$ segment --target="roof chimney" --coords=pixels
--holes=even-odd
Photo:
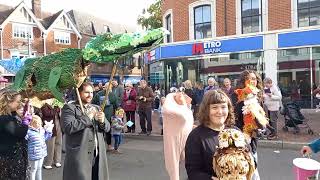
[[[41,0],[32,0],[32,10],[35,15],[37,18],[42,19],[41,14]]]

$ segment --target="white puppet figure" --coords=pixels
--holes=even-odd
[[[163,130],[164,146],[164,150],[165,166],[171,180],[179,180],[179,163],[185,159],[185,154],[184,150],[187,138],[193,127],[194,120],[193,117],[193,113],[191,109],[191,98],[182,92],[174,92],[167,95],[163,107]]]

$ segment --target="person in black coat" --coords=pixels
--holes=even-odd
[[[17,116],[17,111],[21,109],[21,96],[15,91],[5,89],[0,92],[0,175],[1,179],[12,180],[25,180],[26,178],[28,161],[27,148],[27,142],[25,139],[26,133],[27,135],[28,126],[22,123],[23,121],[19,120]]]
[[[203,100],[200,106],[198,114],[198,118],[200,122],[199,126],[192,130],[188,137],[185,148],[185,166],[188,176],[188,180],[212,180],[213,177],[216,177],[216,174],[213,169],[213,156],[216,151],[216,146],[218,146],[218,135],[220,131],[228,127],[232,128],[235,121],[233,111],[233,107],[231,102],[227,95],[221,90],[212,90],[205,93]]]

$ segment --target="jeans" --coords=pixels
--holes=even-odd
[[[42,167],[44,158],[41,158],[41,159],[34,161],[29,161],[30,167],[31,165],[30,174],[31,180],[42,180]]]
[[[151,132],[152,130],[152,123],[151,119],[152,113],[151,109],[146,109],[142,110],[139,110],[138,114],[139,114],[140,119],[140,123],[141,129],[143,132],[148,132],[146,131]],[[146,127],[146,120],[147,122],[147,130]]]
[[[113,135],[114,141],[114,148],[116,151],[119,147],[122,141],[122,135],[113,134],[115,135]]]

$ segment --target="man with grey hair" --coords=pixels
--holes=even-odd
[[[147,83],[145,80],[141,80],[140,83],[140,87],[139,87],[136,99],[138,103],[138,112],[140,119],[140,123],[141,129],[142,131],[138,134],[145,134],[150,135],[152,130],[152,123],[151,119],[152,113],[152,103],[154,99],[154,95],[153,91],[149,86],[148,88]],[[147,129],[146,126],[146,120],[147,122]]]
[[[204,93],[205,93],[210,90],[215,90],[219,89],[219,86],[218,88],[217,83],[215,79],[213,78],[215,77],[211,77],[209,78],[208,79],[208,86],[204,89]]]
[[[116,95],[118,104],[117,104],[119,108],[121,105],[121,103],[123,99],[124,90],[123,85],[119,85],[117,80],[115,79],[113,79],[112,82],[112,92]]]

